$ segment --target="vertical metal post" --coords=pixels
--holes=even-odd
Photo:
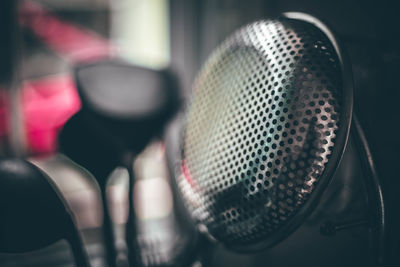
[[[5,110],[5,117],[6,129],[1,129],[6,132],[6,137],[1,146],[0,150],[12,156],[21,157],[25,154],[25,143],[22,114],[21,109],[20,84],[21,79],[20,75],[20,71],[22,44],[22,40],[20,28],[18,24],[18,5],[19,1],[5,0],[0,2],[0,19],[2,20],[0,24],[0,36],[1,40],[0,45],[0,92],[2,100],[1,104]]]

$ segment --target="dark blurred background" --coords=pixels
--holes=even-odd
[[[366,132],[382,182],[387,207],[389,251],[387,257],[391,266],[400,266],[399,242],[400,238],[398,209],[400,181],[397,162],[399,147],[399,117],[398,102],[400,98],[398,76],[400,61],[400,25],[398,21],[399,8],[397,1],[345,0],[325,1],[309,0],[305,1],[285,0],[78,0],[37,0],[33,2],[52,12],[57,18],[82,30],[101,43],[110,43],[117,48],[115,54],[132,63],[154,68],[170,66],[177,75],[184,100],[189,97],[194,78],[208,56],[229,34],[242,25],[260,19],[274,18],[283,12],[292,11],[308,13],[322,20],[334,30],[347,48],[353,68],[355,87],[355,110]],[[50,134],[43,142],[48,144],[41,150],[30,149],[35,138],[27,138],[25,150],[33,157],[32,161],[47,171],[61,188],[71,206],[77,211],[78,223],[84,234],[93,266],[103,266],[101,241],[98,236],[100,209],[98,205],[98,195],[89,174],[83,170],[74,170],[74,164],[57,152],[56,138]],[[15,37],[13,25],[2,24],[3,30],[13,38],[1,38],[2,50],[2,84],[9,85],[12,74],[6,67],[18,68],[19,77],[11,79],[27,82],[57,76],[69,76],[77,58],[75,54],[50,40],[45,33],[40,34],[40,24],[28,23],[22,26],[22,35]],[[262,266],[264,261],[262,255],[242,255],[229,252],[218,246],[212,260],[214,266]],[[17,256],[1,255],[0,266],[49,266],[55,262],[40,263],[48,256],[46,250],[29,256],[37,258],[36,262],[19,260]],[[64,110],[57,119],[61,123],[50,127],[51,131],[59,129],[62,123],[79,109],[79,101],[74,100],[74,93],[66,93],[72,100],[63,103]],[[6,1],[0,3],[0,8],[5,19],[13,13],[7,11],[10,4]],[[7,42],[21,47],[17,56],[8,50]],[[115,213],[117,223],[124,224],[123,210]],[[66,32],[53,32],[49,34],[57,41],[57,35],[65,37]],[[117,180],[115,190],[124,190],[124,183]],[[85,45],[73,47],[79,52],[85,53]],[[119,205],[125,199],[117,196],[114,202]],[[157,142],[150,151],[157,153]],[[68,266],[72,264],[66,260],[60,266]],[[20,57],[19,63],[14,65],[15,57]],[[164,179],[171,179],[164,171]],[[68,81],[62,85],[70,88]],[[40,19],[41,13],[36,18]]]

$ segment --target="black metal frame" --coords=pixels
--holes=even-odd
[[[386,247],[386,214],[381,181],[377,172],[371,151],[365,135],[357,116],[353,113],[353,122],[352,126],[354,130],[352,136],[355,141],[357,151],[360,156],[365,183],[367,190],[368,196],[373,196],[373,198],[367,200],[369,205],[369,220],[372,242],[371,252],[375,259],[376,257],[375,265],[380,267],[385,265]]]

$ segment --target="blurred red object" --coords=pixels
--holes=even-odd
[[[63,74],[24,82],[21,89],[21,96],[24,124],[29,153],[36,155],[48,154],[57,151],[57,137],[59,131],[70,117],[80,109],[81,104],[72,75]],[[90,30],[68,22],[60,18],[39,4],[29,0],[21,1],[19,19],[20,23],[24,28],[28,29],[57,54],[72,64],[94,61],[109,57],[114,48],[107,39]],[[6,94],[0,94],[0,142],[3,142],[8,130]]]
[[[51,49],[65,59],[73,63],[93,61],[100,59],[109,57],[110,53],[113,51],[113,47],[107,39],[92,31],[61,19],[40,5],[31,1],[25,1],[21,2],[19,20],[22,26],[28,29],[34,34]]]
[[[40,155],[52,153],[57,151],[57,138],[58,132],[69,118],[79,110],[81,105],[79,97],[75,87],[74,81],[70,75],[58,75],[44,78],[23,83],[22,88],[22,108],[27,141],[30,154]],[[7,125],[6,101],[0,102],[0,138],[4,138],[7,132]],[[0,97],[4,99],[3,93]]]
[[[71,76],[67,75],[55,76],[28,82],[23,85],[22,96],[22,102],[25,125],[25,129],[27,133],[27,139],[29,147],[31,153],[36,154],[45,154],[54,152],[57,148],[57,136],[58,132],[69,118],[79,110],[81,105],[79,97],[75,87],[74,81]]]

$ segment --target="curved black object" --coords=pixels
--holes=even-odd
[[[83,103],[92,111],[100,116],[116,120],[143,120],[152,117],[168,116],[168,111],[175,108],[176,97],[172,91],[176,90],[176,86],[173,86],[174,81],[170,73],[165,70],[156,70],[132,65],[121,61],[112,60],[98,62],[91,64],[83,65],[75,67],[75,76],[80,96]]]
[[[108,134],[107,139],[113,138],[116,142],[120,142],[124,148],[136,153],[140,152],[149,141],[162,130],[166,122],[174,113],[179,105],[178,89],[174,76],[167,70],[155,70],[142,67],[115,60],[109,60],[75,67],[75,78],[82,104],[82,113],[89,114],[92,126],[102,127],[104,132]]]
[[[16,159],[0,158],[0,212],[1,216],[0,225],[0,251],[8,253],[21,253],[39,249],[49,245],[61,239],[66,239],[70,244],[77,265],[81,267],[90,266],[81,239],[74,221],[73,213],[70,211],[60,193],[52,182],[49,177],[32,164],[24,160]]]
[[[229,248],[239,251],[253,251],[274,245],[283,240],[299,227],[315,208],[339,165],[348,142],[353,112],[353,87],[351,67],[341,45],[330,30],[316,18],[300,13],[286,13],[283,17],[273,20],[257,21],[236,31],[214,52],[201,71],[194,84],[192,101],[189,105],[181,139],[181,154],[176,181],[182,197],[195,223],[212,237],[222,242]],[[383,201],[379,187],[372,195],[371,203],[380,203],[378,211],[379,225],[383,225]],[[373,183],[380,185],[375,174]],[[377,235],[384,236],[382,227]]]
[[[60,145],[62,151],[91,171],[102,184],[111,170],[118,164],[124,161],[124,154],[128,151],[134,154],[139,153],[155,136],[159,135],[168,119],[172,116],[179,105],[177,85],[172,75],[166,70],[154,70],[136,66],[120,61],[110,60],[77,66],[75,70],[75,80],[82,103],[82,109],[67,122],[60,135]]]
[[[133,203],[133,187],[134,181],[132,163],[136,155],[141,152],[150,141],[161,135],[165,125],[179,107],[179,100],[177,84],[172,74],[166,70],[154,70],[141,67],[115,60],[109,60],[77,66],[75,70],[75,80],[82,103],[82,109],[66,123],[59,137],[61,150],[73,160],[90,171],[98,180],[101,190],[103,202],[105,238],[108,256],[108,262],[110,266],[116,266],[116,252],[112,230],[112,225],[107,205],[106,192],[107,179],[113,169],[118,166],[123,166],[128,169],[130,177],[129,204]],[[131,264],[139,265],[138,252],[134,252],[136,244],[132,244],[136,238],[133,205],[129,205],[130,210],[127,226],[128,243]]]

